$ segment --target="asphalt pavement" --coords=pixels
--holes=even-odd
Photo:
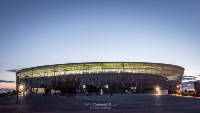
[[[34,94],[30,97],[29,95],[25,96],[19,96],[19,101],[20,102],[16,103],[16,96],[10,96],[6,99],[1,99],[0,102],[0,113],[200,113],[200,109],[199,105],[200,101],[200,98],[188,97],[184,97],[172,95],[164,95],[142,94],[116,94],[110,95],[90,96],[80,95],[77,97],[70,97],[55,95],[50,95]]]

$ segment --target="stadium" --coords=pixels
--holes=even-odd
[[[53,88],[53,83],[60,81],[66,81],[67,79],[71,79],[80,80],[79,89],[78,87],[79,92],[87,93],[87,91],[91,86],[94,87],[99,88],[101,93],[109,93],[110,90],[114,93],[126,93],[143,92],[150,91],[158,87],[163,90],[167,90],[172,92],[177,90],[177,85],[181,84],[182,77],[184,73],[184,68],[176,65],[167,64],[159,63],[137,62],[88,62],[84,63],[71,63],[63,64],[47,65],[35,67],[28,68],[20,70],[16,73],[17,83],[17,88],[21,83],[27,88],[34,90],[36,89]]]

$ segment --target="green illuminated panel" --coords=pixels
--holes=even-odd
[[[120,62],[99,62],[95,63],[86,63],[66,64],[62,64],[54,65],[42,66],[24,69],[17,72],[17,76],[22,77],[20,78],[29,77],[34,77],[55,76],[66,75],[83,74],[102,73],[138,73],[151,74],[160,75],[164,77],[166,77],[170,80],[175,79],[180,79],[184,72],[184,68],[178,66],[165,64],[148,63],[136,62],[124,62],[126,63]]]

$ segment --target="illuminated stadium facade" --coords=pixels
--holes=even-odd
[[[52,80],[64,80],[67,78],[81,78],[81,83],[80,88],[84,88],[83,86],[91,85],[100,86],[108,86],[105,91],[111,89],[115,92],[120,92],[131,91],[133,88],[137,92],[141,92],[147,90],[153,89],[157,86],[164,90],[171,90],[175,91],[177,85],[181,83],[182,77],[184,73],[184,68],[179,66],[168,64],[157,63],[137,62],[90,62],[86,63],[73,63],[63,64],[49,65],[34,67],[23,69],[17,72],[16,75],[19,80],[19,84],[24,84],[28,87],[31,83],[31,88],[42,88],[45,84],[47,88],[52,88]]]

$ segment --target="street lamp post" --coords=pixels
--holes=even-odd
[[[183,84],[181,84],[180,87],[180,93],[183,98]]]
[[[30,97],[31,99],[32,89],[32,79],[31,77],[30,84]]]
[[[182,98],[183,96],[183,83],[182,85]]]
[[[190,95],[191,94],[189,90],[190,90],[190,84],[188,84],[188,95]]]
[[[132,80],[132,86],[133,88],[134,86],[133,85],[133,78]],[[134,92],[134,90],[133,92],[134,88],[132,90],[132,94]]]
[[[16,76],[17,81],[16,82],[16,86],[17,98],[17,104],[18,102],[18,98],[19,94],[18,96],[19,92],[19,87],[18,89],[19,85],[18,87],[19,81],[19,76]]]

